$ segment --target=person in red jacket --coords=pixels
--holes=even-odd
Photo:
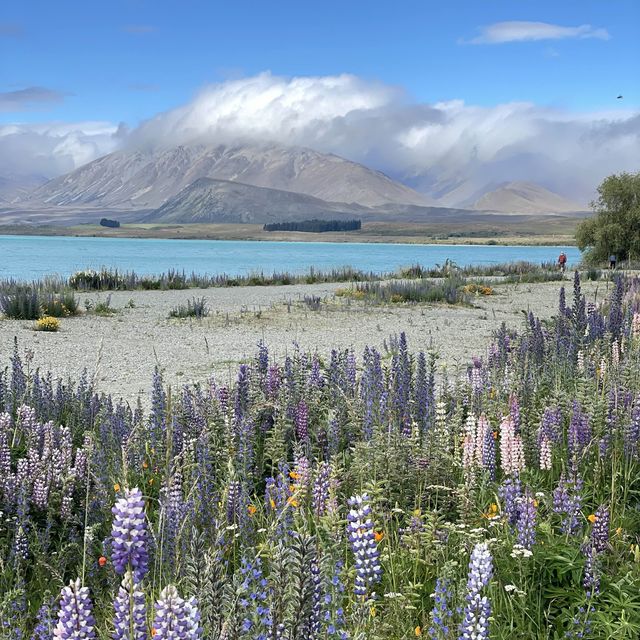
[[[559,255],[558,260],[559,269],[563,272],[564,272],[566,268],[567,257],[565,253],[563,252]]]

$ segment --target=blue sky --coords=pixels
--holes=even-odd
[[[362,162],[429,194],[453,190],[460,199],[487,185],[516,180],[535,181],[570,198],[588,202],[601,179],[612,172],[637,170],[640,144],[640,0],[476,0],[365,2],[359,0],[219,2],[212,0],[65,0],[53,1],[4,0],[0,6],[0,177],[56,176],[107,153],[128,148],[151,150],[178,144],[253,142],[302,145]]]
[[[332,75],[347,73],[401,87],[412,100],[428,103],[456,99],[481,106],[522,100],[579,110],[617,109],[616,96],[623,93],[625,107],[637,107],[640,102],[637,68],[640,64],[640,2],[636,0],[571,0],[562,2],[545,0],[453,0],[446,2],[288,2],[220,2],[196,0],[26,1],[5,0],[0,11],[0,93],[13,94],[13,103],[0,111],[0,122],[35,122],[43,120],[92,120],[125,121],[131,125],[189,100],[204,85],[267,71],[283,76]],[[536,21],[571,29],[590,24],[595,37],[574,36],[493,44],[470,44],[483,27],[506,21]],[[13,93],[29,88],[46,89],[49,93],[22,96]]]

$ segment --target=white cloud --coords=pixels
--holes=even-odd
[[[578,114],[528,103],[508,103],[487,108],[456,101],[428,105],[410,101],[401,90],[348,75],[321,77],[286,78],[264,74],[209,86],[188,103],[152,118],[130,132],[111,123],[85,123],[66,125],[0,127],[0,176],[4,167],[20,162],[48,175],[69,170],[83,162],[120,147],[149,149],[192,142],[231,143],[242,141],[272,141],[280,144],[307,146],[367,164],[432,195],[444,196],[449,204],[461,203],[486,184],[528,179],[586,203],[603,177],[615,171],[639,169],[637,151],[640,140],[640,113],[627,110]]]
[[[595,28],[587,24],[574,27],[567,27],[543,22],[525,21],[506,21],[493,24],[480,29],[480,35],[470,40],[470,44],[497,44],[510,42],[529,41],[554,40],[571,38],[584,39],[592,38],[604,40],[608,40],[610,36],[607,30],[603,28]]]
[[[105,122],[80,122],[74,123],[20,124],[0,125],[0,176],[40,175],[51,177],[70,171],[81,165],[116,149],[120,141],[118,134],[118,125]]]

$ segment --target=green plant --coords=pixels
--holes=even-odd
[[[200,319],[209,315],[209,309],[207,305],[207,301],[205,297],[195,298],[187,301],[187,305],[181,304],[171,309],[169,313],[169,317],[174,318],[181,318],[194,317]]]

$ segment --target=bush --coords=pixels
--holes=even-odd
[[[169,317],[174,318],[181,318],[194,317],[198,319],[206,317],[209,313],[206,298],[194,298],[192,300],[188,300],[186,305],[179,305],[173,308],[169,313]]]
[[[50,316],[44,316],[36,321],[34,328],[37,331],[55,332],[59,330],[60,326],[60,322],[57,318]]]
[[[101,301],[96,304],[93,308],[93,312],[98,315],[110,315],[116,313],[117,311],[115,308],[111,307],[111,295],[108,295],[105,301]]]
[[[39,318],[41,314],[40,298],[37,291],[26,287],[20,287],[9,293],[0,293],[0,309],[5,316],[13,319],[30,320],[34,320]]]

